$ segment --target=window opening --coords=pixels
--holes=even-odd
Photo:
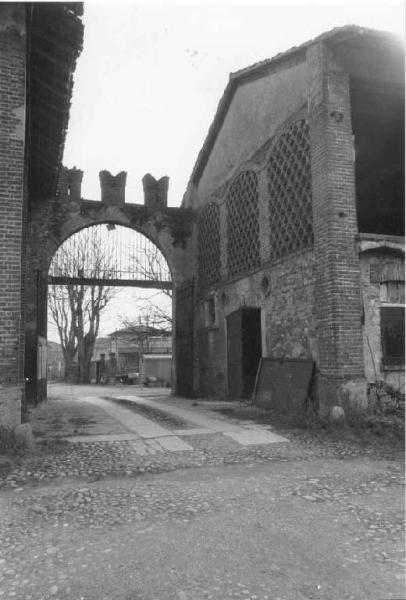
[[[288,255],[297,250],[309,247],[313,244],[313,228],[312,205],[309,127],[305,119],[295,123],[277,139],[269,159],[268,170],[269,210],[270,234],[270,258],[275,259]]]
[[[210,203],[203,208],[198,223],[198,241],[199,263],[199,275],[200,287],[203,289],[218,282],[220,278],[220,237],[219,208],[218,204]]]
[[[260,264],[259,225],[259,217],[258,196],[257,175],[251,171],[245,171],[236,177],[230,187],[227,198],[227,263],[229,276],[231,276],[248,271]]]

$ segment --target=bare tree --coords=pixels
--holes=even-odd
[[[101,313],[116,292],[116,288],[102,285],[69,284],[67,285],[49,285],[49,305],[51,314],[57,327],[65,361],[65,373],[72,374],[74,358],[77,354],[78,361],[78,382],[87,383],[90,379],[90,365],[95,343],[99,330]],[[114,266],[104,250],[99,233],[93,228],[88,228],[69,238],[58,250],[54,257],[51,267],[51,273],[72,277],[103,278],[109,279],[114,272]]]
[[[172,286],[168,287],[160,288],[150,294],[138,297],[136,301],[139,307],[139,314],[138,323],[130,320],[126,315],[121,319],[123,326],[128,327],[135,325],[140,324],[140,318],[143,323],[148,323],[155,328],[167,331],[172,329],[172,310],[167,306],[168,302],[158,302],[162,295],[171,301],[173,293]],[[136,266],[137,271],[141,277],[148,281],[160,283],[161,281],[170,282],[170,272],[166,261],[163,255],[156,245],[150,243],[145,246],[143,251],[131,257]]]
[[[68,286],[50,285],[48,291],[48,305],[59,335],[65,366],[65,377],[71,381],[74,377],[74,363],[77,352],[77,340],[75,332],[77,328],[76,317],[75,311],[73,314],[73,319],[71,307],[73,299],[73,293],[72,286]]]

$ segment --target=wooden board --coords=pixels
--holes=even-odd
[[[282,359],[268,358],[261,358],[257,374],[253,396],[253,403],[257,406],[282,412],[292,414],[297,412],[303,408],[307,397],[312,377],[314,365],[313,360],[307,359],[296,359],[286,358]]]

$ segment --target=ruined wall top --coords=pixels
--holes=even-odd
[[[122,171],[115,175],[106,170],[99,171],[99,178],[101,190],[101,203],[108,206],[123,206],[125,203],[125,192],[127,177],[127,172]],[[144,203],[145,207],[153,211],[158,211],[167,208],[167,201],[169,182],[169,176],[163,176],[158,180],[148,172],[142,179],[144,195]],[[60,171],[58,185],[58,195],[63,199],[72,202],[78,202],[82,199],[81,190],[83,176],[83,172],[75,167],[70,169],[66,167],[62,167]]]

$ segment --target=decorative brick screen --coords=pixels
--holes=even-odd
[[[257,177],[253,171],[245,171],[238,175],[230,187],[227,197],[227,259],[228,275],[230,276],[247,271],[259,265],[260,261],[259,228],[259,217]]]
[[[313,245],[311,177],[309,128],[305,119],[295,123],[277,139],[270,156],[268,167],[269,211],[270,229],[270,258],[280,258],[300,249]]]
[[[199,275],[200,287],[203,289],[219,281],[220,277],[220,235],[219,208],[218,204],[210,203],[203,208],[198,223],[198,240],[199,262]]]

